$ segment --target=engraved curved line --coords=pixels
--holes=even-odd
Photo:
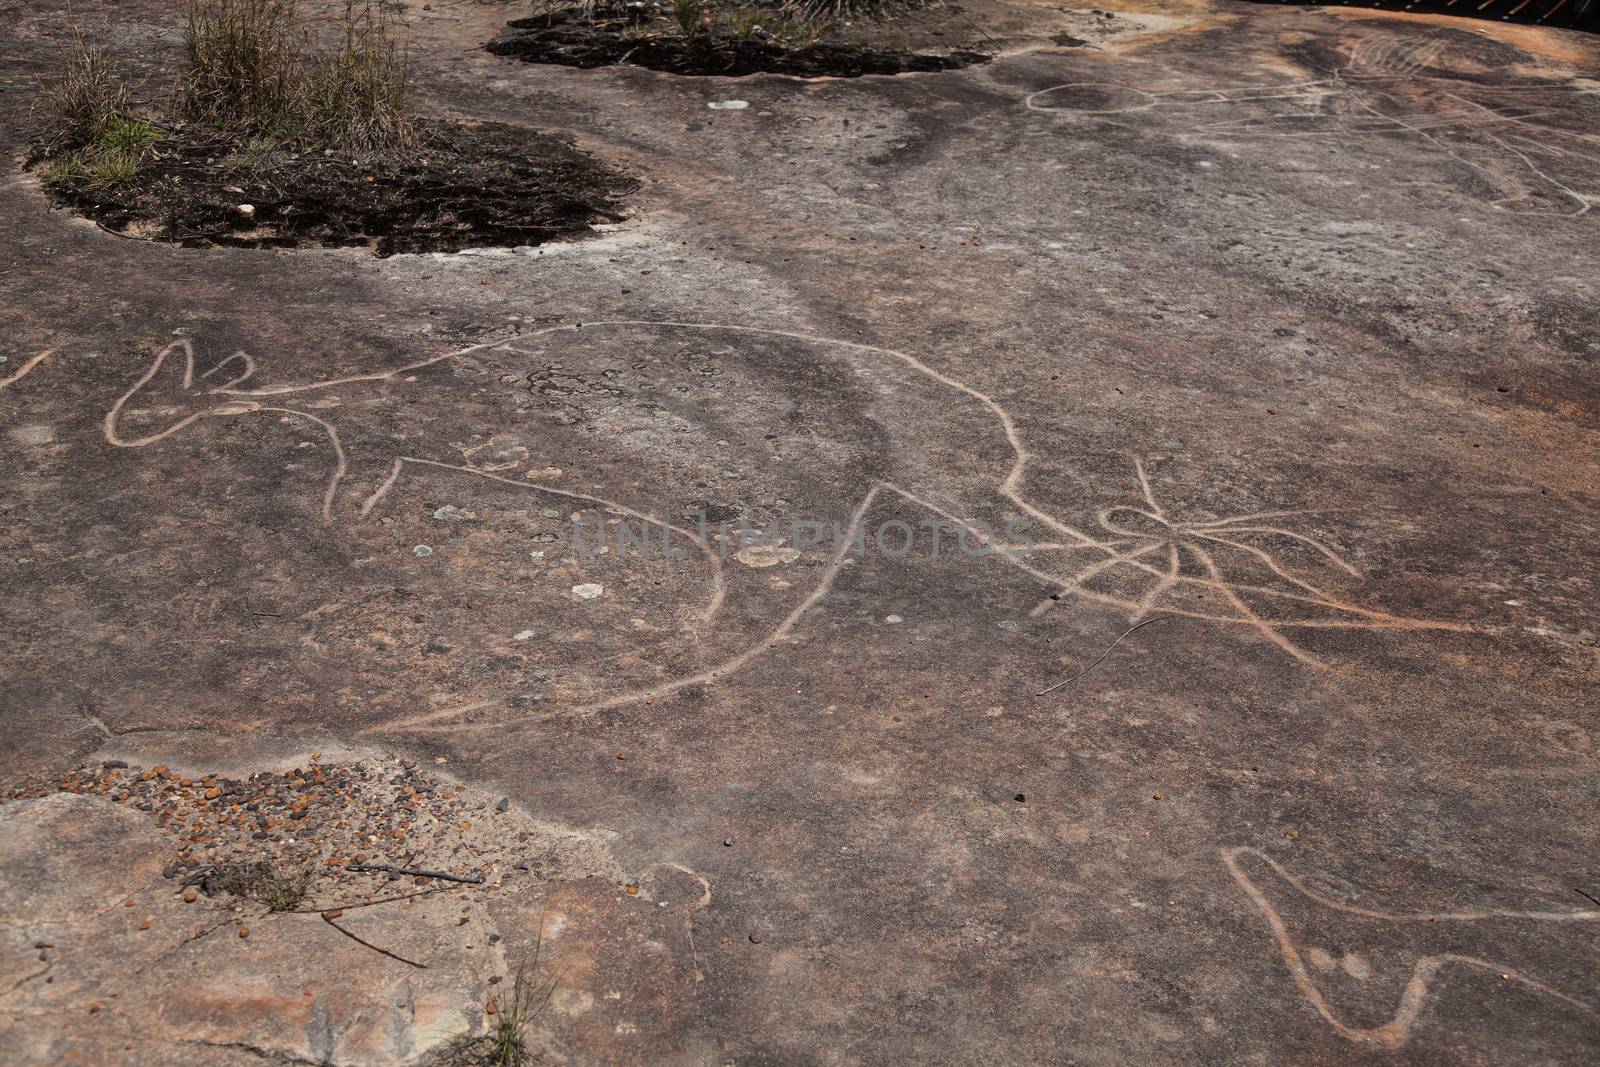
[[[1189,530],[1209,529],[1247,521],[1254,521],[1267,518],[1286,517],[1308,514],[1323,514],[1343,510],[1339,508],[1320,508],[1316,509],[1297,509],[1260,512],[1209,520],[1187,521],[1182,525]]]
[[[1163,593],[1179,580],[1181,567],[1181,560],[1178,545],[1168,542],[1169,562],[1167,573],[1160,578],[1149,593],[1141,600],[1130,621],[1139,621],[1152,609]]]
[[[212,390],[213,392],[228,389],[253,376],[256,366],[252,357],[246,352],[241,349],[231,354],[200,376],[202,380],[210,377],[229,364],[237,360],[242,360],[245,365],[241,373],[233,378]]]
[[[1404,620],[1386,621],[1326,619],[1273,619],[1270,624],[1279,629],[1353,629],[1396,630],[1439,629],[1454,632],[1473,632],[1470,626],[1426,620]],[[1215,614],[1169,605],[1161,607],[1162,613],[1211,622],[1255,626],[1254,621],[1245,616]],[[1131,613],[1139,608],[1137,601],[1090,589],[1076,589],[1074,595]],[[1209,589],[1220,588],[1223,583],[1214,583],[1185,577],[1182,582],[1199,584]],[[1235,586],[1249,592],[1260,592],[1261,590]]]
[[[1159,521],[1166,523],[1165,513],[1155,498],[1142,461],[1138,456],[1133,457],[1138,481],[1146,501],[1154,513],[1153,517]]]
[[[358,513],[360,517],[366,517],[370,512],[383,498],[394,485],[402,472],[404,460],[397,458],[393,461],[389,476],[361,503]]]
[[[1269,553],[1257,547],[1241,542],[1191,529],[1187,531],[1194,536],[1248,552],[1261,560],[1272,572],[1311,594],[1316,600],[1329,603],[1360,614],[1372,615],[1377,614],[1344,602],[1313,584],[1298,577],[1281,567]]]
[[[19,381],[48,357],[54,353],[55,349],[47,349],[26,361],[12,374],[4,378],[0,378],[0,390],[4,390]]]
[[[1600,911],[1539,911],[1475,910],[1448,912],[1400,913],[1358,906],[1317,893],[1263,852],[1245,845],[1221,850],[1220,855],[1229,872],[1267,922],[1299,992],[1331,1028],[1347,1039],[1394,1049],[1404,1045],[1425,1003],[1433,977],[1446,963],[1459,963],[1495,972],[1595,1015],[1596,1007],[1526,974],[1480,958],[1450,953],[1420,957],[1401,995],[1398,1009],[1390,1022],[1374,1027],[1355,1027],[1341,1021],[1320,991],[1305,964],[1284,920],[1263,892],[1240,867],[1237,857],[1248,852],[1269,866],[1291,888],[1313,902],[1332,909],[1368,918],[1402,922],[1475,921],[1490,919],[1516,919],[1561,922],[1600,920]]]
[[[192,388],[194,357],[191,343],[185,339],[170,344],[161,349],[141,377],[112,404],[103,421],[103,430],[108,443],[118,447],[136,448],[148,445],[172,435],[205,416],[207,412],[201,411],[192,413],[161,432],[133,440],[122,439],[117,430],[117,423],[124,405],[155,377],[166,359],[175,349],[183,352],[185,365],[182,382],[182,389]]]
[[[1286,537],[1306,543],[1325,557],[1331,562],[1352,576],[1361,577],[1360,572],[1336,553],[1311,537],[1279,528],[1235,525],[1228,528],[1228,532],[1251,532]],[[1216,538],[1198,531],[1187,531],[1203,537]]]
[[[835,552],[817,586],[765,638],[714,667],[677,679],[611,697],[563,708],[543,718],[553,718],[568,715],[586,715],[616,707],[648,701],[671,695],[691,686],[706,684],[728,677],[782,641],[809,610],[828,595],[840,570],[846,561],[848,550],[867,513],[886,483],[878,483],[867,492],[853,513],[847,534]],[[504,728],[505,720],[488,723],[437,724],[438,713],[430,713],[411,719],[404,719],[374,726],[372,730],[408,730],[415,732],[459,731]]]
[[[334,450],[335,456],[335,468],[324,490],[322,506],[322,518],[324,526],[332,524],[332,511],[338,488],[347,471],[347,457],[334,425],[316,416],[295,409],[263,406],[255,410],[263,412],[277,412],[302,418],[318,425],[326,434]]]
[[[700,966],[694,939],[694,913],[704,910],[712,902],[712,889],[708,880],[687,866],[676,862],[667,861],[653,864],[645,869],[645,874],[663,868],[677,871],[694,879],[701,887],[701,896],[694,901],[683,905],[685,928],[696,982],[704,982],[705,976]]]
[[[240,389],[224,386],[213,388],[210,392],[225,395],[252,397],[265,397],[332,388],[347,384],[382,381],[407,373],[503,344],[519,336],[515,332],[487,341],[417,360],[386,371],[355,375],[315,382],[264,387],[253,389]]]
[[[1184,546],[1193,554],[1216,582],[1221,593],[1245,619],[1249,620],[1261,633],[1287,653],[1305,662],[1320,666],[1321,662],[1301,650],[1245,604],[1232,587],[1223,581],[1221,573],[1209,553],[1198,545],[1188,544]]]

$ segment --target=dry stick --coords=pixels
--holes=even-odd
[[[1165,621],[1168,617],[1161,616],[1145,620],[1134,625],[1122,634],[1097,658],[1087,666],[1072,676],[1036,694],[1036,696],[1043,696],[1071,683],[1081,677],[1107,657],[1121,641],[1133,632],[1145,626],[1156,622]]]
[[[322,914],[330,912],[339,912],[432,895],[451,891],[451,887],[434,887],[405,894],[353,903],[330,905],[320,907],[289,910],[286,914]]]
[[[431,878],[469,884],[484,884],[485,879],[480,876],[462,876],[444,872],[382,864],[351,863],[347,865],[346,870],[358,872],[385,872],[399,875]]]
[[[123,233],[106,226],[97,220],[94,220],[96,226],[101,230],[106,233],[124,240],[138,241],[143,239],[132,235]]]
[[[340,925],[325,912],[321,917],[325,923],[360,944],[383,955],[420,969],[427,969],[427,965],[410,960],[366,941],[357,935]]]

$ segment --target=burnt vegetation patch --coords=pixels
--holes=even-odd
[[[265,142],[166,131],[146,143],[134,167],[121,162],[109,178],[93,164],[47,160],[44,182],[55,197],[113,232],[195,246],[210,244],[258,248],[367,247],[380,254],[531,245],[588,231],[593,223],[621,219],[620,199],[635,183],[556,138],[498,124],[461,125],[418,122],[413,149],[402,154],[339,155]]]
[[[883,16],[915,5],[855,0],[821,0],[748,6],[705,0],[611,0],[597,4],[557,4],[513,22],[485,47],[489,52],[526,61],[584,68],[627,65],[688,76],[738,76],[767,73],[804,77],[851,77],[951,70],[986,61],[989,55],[969,48],[930,54],[867,46],[837,37],[836,20],[847,15]]]
[[[620,198],[636,185],[632,180],[555,137],[500,124],[467,124],[419,119],[410,112],[406,61],[374,1],[346,6],[342,18],[320,23],[301,16],[292,0],[193,0],[186,29],[182,75],[162,116],[136,115],[127,92],[98,50],[80,39],[64,72],[42,92],[48,127],[29,160],[51,195],[114,233],[191,245],[217,244],[248,247],[359,246],[390,253],[537,244],[621,219]]]

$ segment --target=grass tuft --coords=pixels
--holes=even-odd
[[[42,173],[45,183],[83,184],[98,190],[127,182],[136,175],[147,149],[163,135],[159,126],[127,117],[128,93],[120,81],[113,76],[102,52],[78,35],[64,70],[54,83],[42,87],[49,145],[66,150]]]
[[[488,1033],[474,1038],[462,1038],[448,1046],[434,1062],[436,1067],[526,1067],[536,1057],[529,1047],[529,1029],[545,1008],[558,985],[564,971],[544,981],[539,975],[543,933],[548,907],[546,898],[531,960],[526,957],[519,963],[508,1001],[495,1014],[496,1021]]]
[[[52,141],[81,145],[94,142],[128,107],[127,89],[112,74],[102,51],[77,35],[74,39],[74,50],[56,83],[42,88]]]
[[[152,123],[119,115],[113,116],[102,128],[97,142],[111,151],[137,155],[163,136],[162,128]]]
[[[783,0],[783,9],[798,21],[810,23],[830,23],[836,21],[864,19],[882,19],[910,9],[929,6],[930,0]]]
[[[696,37],[706,30],[707,18],[704,0],[672,0],[671,8],[673,21],[679,33],[686,37]]]
[[[84,164],[84,174],[86,182],[93,188],[106,188],[120,184],[131,179],[137,174],[140,163],[140,156],[134,152],[118,151],[103,152]]]
[[[299,907],[309,894],[312,878],[308,872],[282,869],[267,861],[248,861],[220,864],[207,869],[199,880],[200,887],[208,894],[223,892],[258,902],[275,912],[292,911]]]
[[[408,110],[407,60],[392,38],[378,0],[349,0],[329,27],[302,15],[295,0],[191,0],[185,34],[185,71],[178,87],[179,108],[187,117],[239,134],[361,152],[379,152],[409,146],[414,132]]]
[[[339,45],[318,56],[308,84],[307,109],[310,122],[319,138],[348,149],[373,151],[410,142],[411,125],[407,116],[408,70],[406,60],[396,44],[388,38],[384,21],[375,14],[375,5],[367,0],[360,9],[347,0]]]
[[[311,46],[297,14],[295,0],[193,0],[188,9],[184,38],[184,71],[177,91],[180,110],[188,117],[221,126],[257,129],[277,123],[297,111],[302,56]]]

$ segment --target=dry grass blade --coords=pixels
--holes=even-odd
[[[101,49],[87,43],[81,35],[75,35],[73,53],[59,79],[53,84],[41,87],[52,140],[58,143],[85,144],[95,141],[127,108],[127,91],[111,72]]]
[[[783,0],[782,8],[795,19],[810,23],[822,23],[844,20],[885,18],[898,12],[915,8],[931,6],[930,0]]]
[[[304,78],[302,69],[311,46],[293,0],[195,0],[189,6],[185,34],[185,70],[179,85],[179,107],[190,117],[223,126],[256,128],[287,118],[299,110]]]

